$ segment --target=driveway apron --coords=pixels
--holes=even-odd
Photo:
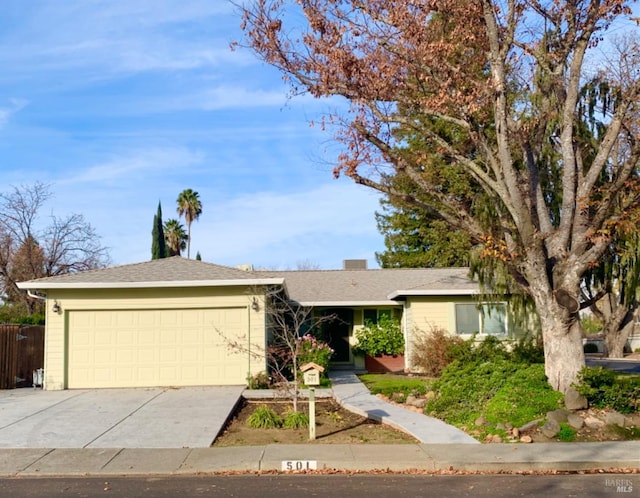
[[[215,438],[232,412],[243,391],[243,386],[210,386],[205,387],[117,389],[48,391],[26,389],[0,391],[0,448],[185,448],[208,447]]]

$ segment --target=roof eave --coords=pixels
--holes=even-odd
[[[49,282],[28,281],[17,283],[18,288],[26,290],[49,289],[128,289],[151,288],[174,288],[197,287],[249,286],[278,285],[284,285],[284,278],[260,278],[258,279],[244,279],[210,280],[172,281],[130,282]]]
[[[430,290],[401,290],[395,291],[388,295],[388,299],[395,300],[403,297],[414,296],[418,297],[421,296],[431,297],[438,296],[471,296],[480,294],[478,289],[432,289]]]
[[[360,306],[400,306],[397,301],[390,300],[368,301],[295,301],[298,305],[308,307],[344,307],[349,306],[353,307]]]

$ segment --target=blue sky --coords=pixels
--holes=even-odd
[[[263,64],[249,50],[230,51],[230,43],[241,38],[239,14],[224,0],[3,0],[0,16],[0,162],[2,192],[14,185],[50,182],[54,196],[42,212],[44,223],[50,213],[61,216],[79,212],[96,228],[116,265],[144,261],[150,259],[151,228],[158,201],[162,203],[164,218],[177,217],[175,199],[185,187],[198,191],[203,205],[203,216],[192,225],[192,255],[199,250],[204,260],[232,266],[247,263],[270,268],[293,268],[300,262],[309,262],[323,268],[340,268],[343,258],[368,258],[370,267],[376,266],[374,253],[383,249],[383,238],[376,230],[374,213],[379,207],[377,194],[344,178],[333,180],[330,161],[336,153],[330,134],[308,125],[328,109],[329,103],[305,97],[288,100],[286,86],[276,70]]]

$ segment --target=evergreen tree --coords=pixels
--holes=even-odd
[[[156,215],[154,217],[152,233],[152,260],[164,258],[166,257],[166,249],[162,218],[161,203],[159,202]]]
[[[376,253],[376,259],[382,268],[419,268],[468,266],[470,262],[471,241],[468,232],[454,229],[444,221],[426,210],[411,203],[405,202],[401,196],[386,195],[380,202],[383,211],[375,213],[378,230],[384,237],[385,251]],[[419,190],[409,179],[400,175],[386,178],[388,182],[394,184],[393,189],[407,196],[419,196]]]

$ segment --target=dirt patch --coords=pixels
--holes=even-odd
[[[416,444],[417,440],[402,432],[360,416],[343,408],[335,400],[316,400],[316,440],[312,444]],[[247,419],[258,406],[266,405],[279,414],[283,414],[287,408],[291,408],[291,401],[263,400],[252,400],[242,401],[233,417],[213,444],[214,447],[276,444],[298,444],[309,443],[309,429],[253,429],[248,426]],[[302,402],[299,407],[301,411],[308,413],[308,406],[306,402]]]

